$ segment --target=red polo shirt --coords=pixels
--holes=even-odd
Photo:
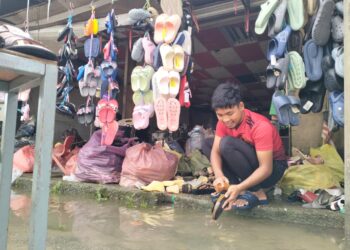
[[[285,151],[280,137],[276,128],[271,123],[267,118],[257,113],[251,111],[247,109],[244,109],[244,117],[242,122],[237,129],[231,129],[227,127],[219,120],[216,127],[216,135],[220,137],[229,136],[239,138],[255,147],[256,151],[266,151],[273,150],[273,160],[286,160]]]

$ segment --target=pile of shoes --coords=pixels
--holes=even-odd
[[[76,76],[76,73],[73,65],[72,60],[76,59],[78,54],[76,46],[76,40],[77,38],[73,30],[72,25],[72,17],[71,14],[68,18],[67,24],[63,30],[59,34],[57,40],[58,42],[63,41],[64,43],[62,47],[59,51],[58,62],[59,67],[58,74],[58,81],[56,89],[56,96],[57,98],[56,109],[59,113],[69,117],[74,118],[76,112],[76,108],[74,104],[69,101],[69,95],[73,89],[73,81]]]
[[[343,126],[343,107],[344,103],[343,88],[343,37],[343,1],[325,0],[318,1],[310,0],[295,0],[291,1],[283,0],[268,0],[261,6],[261,10],[255,24],[255,32],[262,35],[268,26],[268,36],[272,39],[268,41],[267,58],[269,64],[266,71],[267,80],[266,87],[275,90],[272,101],[280,125],[289,125],[294,126],[299,125],[299,113],[305,114],[311,112],[316,113],[322,111],[324,99],[327,89],[329,93],[330,121],[339,126]]]
[[[159,15],[149,5],[142,9],[134,9],[129,12],[129,19],[132,24],[137,26],[142,22],[152,23],[152,27],[144,28],[144,36],[139,38],[134,42],[131,55],[132,60],[145,66],[136,66],[133,70],[131,76],[131,85],[134,92],[133,99],[135,106],[133,114],[133,122],[135,129],[146,129],[149,125],[149,120],[155,111],[157,121],[157,125],[160,130],[168,130],[172,132],[178,131],[181,106],[189,107],[191,94],[188,82],[192,67],[191,55],[192,51],[192,41],[191,36],[192,26],[192,18],[190,8],[190,3],[177,0],[175,1],[169,1],[163,0],[161,3],[163,13]],[[185,19],[182,18],[185,11]]]

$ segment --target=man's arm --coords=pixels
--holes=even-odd
[[[215,176],[215,180],[213,184],[216,185],[220,183],[223,185],[225,181],[226,182],[229,183],[228,179],[224,176],[224,174],[222,170],[222,161],[220,151],[220,147],[221,137],[215,135],[213,146],[211,152],[210,161],[211,159],[211,165],[213,169]]]
[[[216,135],[215,136],[211,152],[211,154],[210,158],[211,164],[216,178],[223,175],[222,168],[222,163],[219,146],[220,146],[221,137],[220,137]]]

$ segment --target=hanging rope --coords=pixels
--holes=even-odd
[[[27,0],[27,10],[26,14],[25,27],[25,32],[27,32],[28,34],[29,30],[29,14],[30,0]]]
[[[151,7],[151,5],[150,0],[145,0],[145,5],[144,3],[143,9],[147,10],[147,9]]]

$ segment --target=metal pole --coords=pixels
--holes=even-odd
[[[344,102],[344,113],[345,117],[344,126],[344,157],[345,169],[344,173],[345,177],[344,183],[345,183],[345,230],[346,249],[350,249],[350,86],[348,82],[350,81],[350,70],[345,70],[350,68],[350,21],[349,17],[350,11],[349,0],[344,0],[344,70],[345,68],[344,77],[344,95],[345,93]]]
[[[10,201],[11,185],[12,171],[14,146],[16,127],[17,107],[17,103],[18,93],[9,92],[5,100],[5,118],[3,122],[2,135],[1,145],[0,164],[0,250],[7,250],[7,241],[8,231],[9,213]]]
[[[45,250],[47,231],[48,203],[49,199],[52,155],[52,151],[54,131],[55,113],[56,91],[55,82],[57,78],[57,65],[46,65],[46,73],[40,85],[39,98],[37,117],[37,127],[35,153],[35,158],[32,191],[32,208],[30,220],[29,250]]]

